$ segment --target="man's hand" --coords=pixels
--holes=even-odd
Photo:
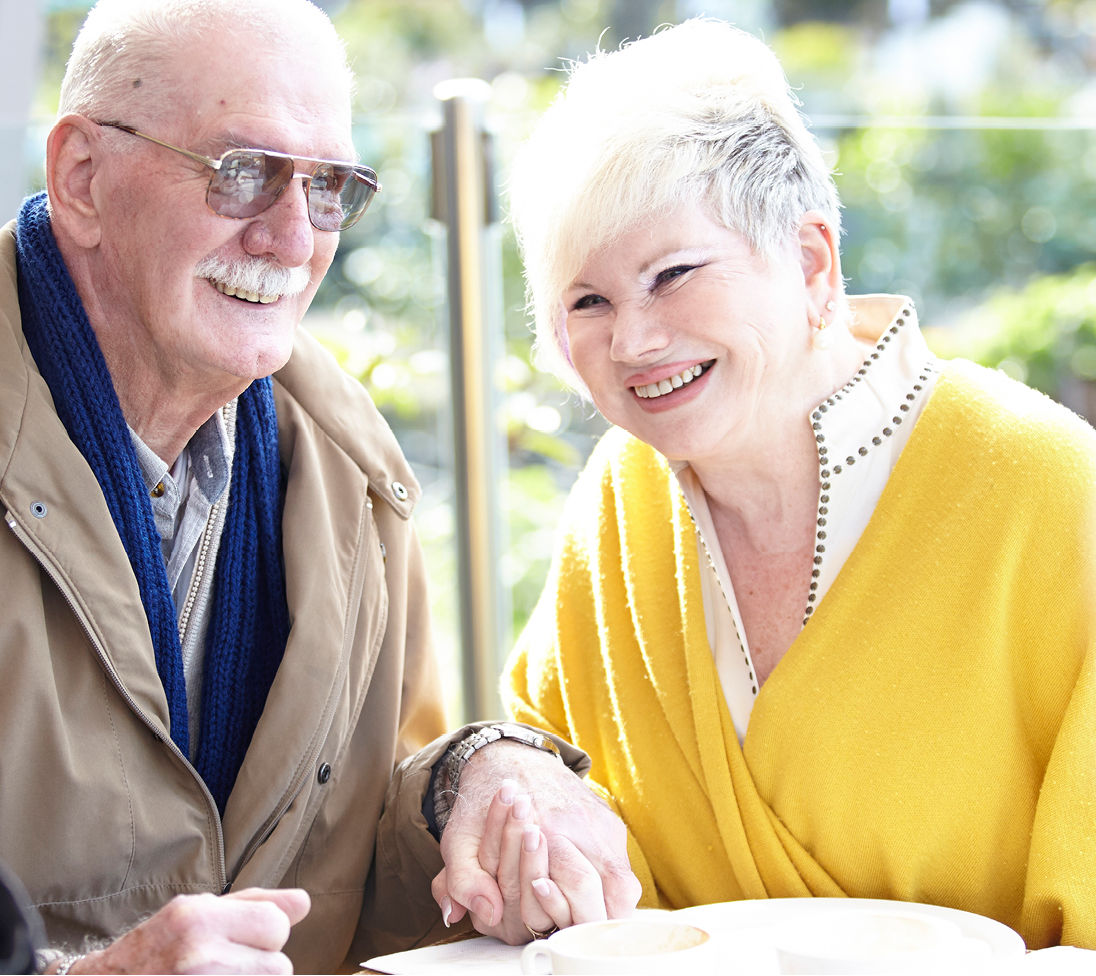
[[[103,949],[89,953],[71,966],[70,973],[263,973],[292,974],[292,963],[281,951],[290,934],[291,927],[306,916],[311,906],[308,893],[299,889],[250,889],[219,896],[208,894],[177,896],[151,917]]]
[[[442,837],[441,848],[446,867],[433,881],[432,892],[448,922],[458,921],[469,910],[476,930],[513,944],[529,941],[530,933],[584,921],[629,915],[641,894],[639,882],[629,868],[625,826],[576,775],[555,757],[505,739],[478,750],[462,773],[459,796]]]

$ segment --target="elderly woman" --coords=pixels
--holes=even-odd
[[[934,903],[989,915],[1019,930],[1031,948],[1062,942],[1096,948],[1096,625],[1091,567],[1096,483],[1096,431],[1044,396],[970,362],[937,360],[924,343],[911,301],[898,295],[846,296],[839,260],[840,212],[832,177],[771,52],[753,37],[716,21],[689,21],[578,65],[518,159],[510,194],[543,356],[613,424],[572,491],[548,583],[503,678],[512,715],[570,739],[593,758],[592,774],[630,829],[632,866],[644,883],[644,904],[671,908],[745,898],[848,895]],[[540,909],[558,926],[571,922],[566,897],[539,880]]]

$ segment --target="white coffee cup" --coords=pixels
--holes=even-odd
[[[521,958],[522,972],[528,974],[653,974],[679,973],[700,974],[711,973],[715,967],[715,951],[710,935],[698,927],[667,919],[640,915],[632,918],[583,923],[558,931],[547,939],[535,941],[525,946]]]
[[[792,975],[930,973],[934,976],[952,972],[957,961],[962,957],[964,940],[959,926],[951,920],[902,910],[849,909],[823,913],[810,923],[801,923],[777,940],[775,947],[781,973]]]

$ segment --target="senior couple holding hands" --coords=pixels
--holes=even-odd
[[[0,857],[23,881],[48,933],[40,964],[52,972],[334,971],[374,954],[436,939],[457,922],[512,942],[586,919],[741,898],[842,895],[925,901],[980,912],[1017,928],[1031,946],[1096,944],[1096,824],[1083,811],[1096,786],[1093,562],[1096,432],[1062,407],[998,374],[930,354],[907,298],[846,295],[839,258],[840,210],[831,176],[770,50],[749,35],[716,21],[690,21],[581,63],[520,154],[509,188],[543,359],[613,423],[572,490],[546,588],[502,678],[509,719],[445,732],[433,664],[424,565],[411,521],[419,488],[394,438],[364,392],[298,326],[345,230],[360,218],[384,180],[353,154],[350,70],[331,22],[306,0],[100,0],[76,41],[47,148],[47,185],[3,231],[0,288],[0,561],[5,581],[0,619]]]

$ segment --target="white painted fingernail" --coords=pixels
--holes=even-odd
[[[504,804],[508,805],[513,803],[517,788],[516,784],[512,781],[504,780],[499,791],[499,800]]]
[[[531,884],[531,886],[536,894],[541,897],[547,897],[550,892],[550,886],[548,880],[542,878],[534,880]]]
[[[446,927],[449,928],[451,924],[452,906],[451,900],[446,896],[443,900],[443,921]]]
[[[524,827],[522,847],[524,851],[533,852],[539,848],[540,842],[540,830],[538,826],[531,824]]]
[[[513,813],[516,818],[523,820],[529,817],[531,810],[531,801],[529,795],[523,794],[515,798],[513,805]]]

